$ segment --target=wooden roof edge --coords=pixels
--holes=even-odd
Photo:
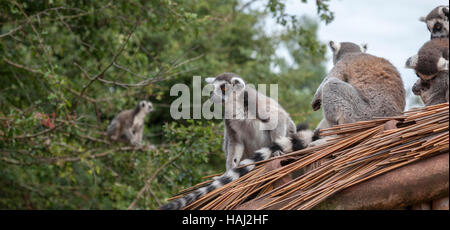
[[[425,159],[413,163],[383,174],[371,179],[352,186],[328,198],[314,207],[313,209],[340,210],[381,209],[395,209],[442,197],[449,196],[449,153],[447,152]],[[237,209],[245,210],[253,209],[271,201],[274,198],[261,200],[255,199],[238,206]],[[282,207],[284,202],[272,208],[276,210],[278,206]],[[291,196],[295,197],[296,193]]]

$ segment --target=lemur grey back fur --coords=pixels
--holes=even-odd
[[[144,120],[148,113],[154,110],[153,109],[152,103],[147,101],[141,101],[132,109],[123,111],[118,114],[111,122],[108,126],[106,134],[109,140],[115,141],[119,141],[136,146],[141,144],[143,135],[144,124]]]
[[[228,103],[236,103],[235,106],[241,108],[240,113],[247,115],[252,112],[249,109],[250,104],[266,107],[265,108],[256,110],[258,114],[253,114],[254,119],[250,119],[245,116],[236,120],[239,112],[230,112],[230,118],[225,118],[224,149],[227,155],[227,170],[223,175],[213,178],[213,182],[206,186],[198,189],[191,193],[183,197],[162,206],[160,209],[167,210],[173,210],[180,209],[200,198],[204,195],[229,183],[239,178],[252,170],[255,166],[250,164],[270,158],[270,157],[302,149],[306,147],[312,140],[313,136],[313,132],[309,130],[305,130],[303,125],[297,133],[295,125],[289,116],[280,105],[271,99],[251,88],[246,86],[244,81],[237,75],[230,73],[226,73],[213,78],[206,79],[206,81],[214,86],[214,90],[211,96],[211,100],[216,103],[223,103],[226,107]],[[267,116],[263,113],[276,113],[278,122],[275,128],[271,130],[261,130],[260,128],[270,124],[272,117]],[[244,100],[239,102],[232,98],[234,93],[238,99],[241,96]],[[248,153],[253,154],[248,157],[245,157]],[[240,160],[243,155],[246,159]]]
[[[448,38],[449,36],[449,6],[445,6],[443,5],[435,8],[426,16],[424,17],[420,17],[420,19],[419,20],[426,23],[428,29],[431,33],[431,39],[438,38]]]
[[[413,69],[419,78],[414,85],[412,89],[414,94],[420,96],[426,106],[447,102],[449,101],[449,45],[449,38],[436,38],[425,43],[419,50],[418,54],[411,57],[406,61],[406,67]]]
[[[342,43],[330,42],[330,47],[333,52],[335,59],[335,65],[319,86],[312,101],[312,106],[314,110],[322,109],[324,119],[321,121],[316,129],[321,129],[336,125],[372,119],[374,117],[382,117],[398,115],[403,112],[405,105],[405,92],[400,74],[394,66],[387,60],[365,53],[366,46],[362,47],[352,43],[346,42]]]

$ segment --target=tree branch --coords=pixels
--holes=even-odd
[[[133,202],[131,203],[127,209],[128,210],[129,210],[133,209],[137,202],[145,191],[149,188],[150,184],[155,177],[168,165],[180,157],[184,152],[184,150],[177,155],[168,161],[155,171],[149,178],[146,182],[143,188],[139,191],[137,196]]]
[[[75,110],[80,100],[86,91],[88,87],[90,87],[94,81],[95,82],[98,79],[104,78],[103,77],[105,73],[116,61],[119,56],[120,56],[129,40],[132,34],[134,33],[140,22],[141,21],[137,21],[135,26],[134,27],[130,32],[127,37],[125,42],[123,43],[119,49],[119,50],[114,56],[112,60],[108,65],[106,68],[105,68],[98,74],[93,78],[90,81],[81,91],[80,94],[77,99],[73,105],[72,110],[73,111]]]

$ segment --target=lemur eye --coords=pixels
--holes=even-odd
[[[437,23],[436,25],[435,23],[434,30],[438,30],[438,31],[442,29],[442,25],[439,23]]]
[[[221,91],[224,92],[226,91],[225,83],[224,85],[223,83],[220,87]]]

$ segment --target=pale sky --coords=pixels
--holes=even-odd
[[[409,93],[413,85],[417,78],[413,71],[404,67],[407,58],[415,54],[424,43],[430,39],[430,34],[426,27],[425,23],[418,21],[419,17],[425,16],[438,5],[448,5],[448,0],[331,0],[329,9],[334,13],[335,18],[328,26],[324,22],[320,22],[318,34],[320,40],[327,44],[329,40],[340,41],[349,41],[357,43],[368,43],[368,53],[387,59],[397,68],[403,79],[405,88]],[[305,15],[318,19],[315,1],[309,0],[307,4],[303,4],[300,0],[286,0],[286,13],[300,16]],[[268,33],[275,32],[283,28],[275,24],[275,19],[268,17],[265,24]],[[332,64],[331,53],[328,47],[327,54],[329,60],[327,64],[327,70],[331,70]],[[277,54],[281,56],[288,56],[287,52],[281,47],[277,50]],[[407,107],[411,106],[411,101],[409,97]]]

